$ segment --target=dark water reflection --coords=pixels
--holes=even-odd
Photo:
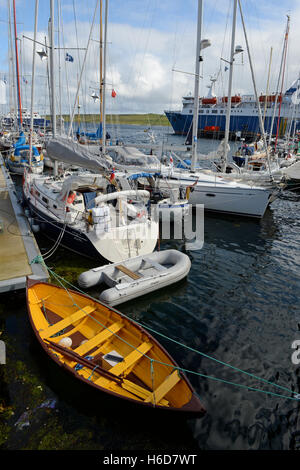
[[[204,418],[183,423],[174,418],[142,414],[102,395],[96,394],[66,375],[41,352],[32,334],[27,318],[24,294],[1,297],[0,328],[9,345],[11,370],[1,375],[1,399],[4,405],[14,409],[14,415],[6,419],[8,439],[2,441],[2,448],[125,449],[224,449],[286,449],[298,448],[298,402],[225,383],[230,382],[291,397],[289,392],[271,386],[214,361],[165,338],[154,334],[174,357],[183,368],[223,380],[215,381],[193,373],[188,375],[208,412]],[[205,215],[205,238],[202,250],[188,252],[193,264],[188,278],[176,285],[123,305],[120,310],[154,330],[207,355],[289,389],[299,391],[299,367],[291,362],[291,343],[300,337],[297,319],[300,315],[300,210],[300,194],[285,192],[283,197],[274,202],[261,221]],[[83,270],[91,268],[91,264],[59,249],[49,265],[67,272],[78,266]],[[55,400],[55,408],[34,410],[35,405],[31,395],[40,386],[42,390],[35,403],[51,398]],[[161,249],[174,248],[185,251],[183,240],[161,242]],[[15,424],[26,410],[30,413],[30,425],[20,430]],[[47,242],[40,236],[39,241],[41,249],[47,248]],[[18,372],[20,361],[25,368]]]

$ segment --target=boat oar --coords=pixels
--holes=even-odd
[[[93,369],[97,368],[97,369],[102,375],[111,380],[113,380],[119,384],[123,382],[123,379],[111,373],[96,363],[90,360],[84,358],[72,350],[68,349],[63,346],[51,341],[51,340],[46,339],[45,342],[49,343],[50,347],[55,350],[62,353],[63,355],[72,359],[82,365],[89,368]]]

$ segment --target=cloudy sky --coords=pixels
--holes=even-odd
[[[109,11],[107,70],[107,113],[163,113],[165,109],[180,109],[182,96],[193,91],[193,74],[195,67],[197,12],[198,1],[194,0],[109,0]],[[276,89],[288,14],[290,18],[290,29],[284,87],[288,86],[298,76],[300,69],[298,46],[300,39],[300,0],[242,0],[242,4],[255,72],[258,91],[266,92],[271,49],[272,49],[270,92]],[[75,106],[75,95],[86,48],[97,0],[55,0],[56,38],[56,47],[61,46],[60,58],[56,48],[56,105],[65,113]],[[206,95],[210,77],[217,76],[216,91],[219,95],[227,94],[227,74],[224,59],[229,59],[233,0],[204,0],[202,38],[210,39],[212,46],[203,51],[201,74],[200,95]],[[35,0],[16,0],[16,12],[20,54],[22,91],[22,104],[29,107],[32,66],[32,42],[25,37],[33,37]],[[98,8],[81,84],[79,100],[82,112],[99,113],[99,102],[92,99],[91,95],[99,89],[99,12]],[[8,15],[9,0],[0,0],[0,35],[1,49],[0,64],[1,78],[9,78]],[[248,57],[246,51],[235,59],[233,93],[252,94],[253,90]],[[49,110],[47,75],[47,62],[36,58],[36,81],[35,108],[42,113]],[[39,0],[38,41],[44,44],[49,16],[49,0]],[[240,17],[238,13],[236,43],[246,49]],[[66,51],[73,56],[74,62],[66,62],[63,57]],[[117,94],[115,98],[110,95],[113,88]],[[58,30],[58,16],[62,19]],[[41,50],[42,46],[38,45],[36,49]]]

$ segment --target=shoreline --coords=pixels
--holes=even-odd
[[[131,125],[141,125],[146,127],[155,126],[162,126],[171,127],[169,122],[167,118],[164,114],[156,114],[150,113],[148,114],[110,114],[106,115],[106,124],[111,125],[120,125],[124,124]],[[77,114],[74,118],[74,123],[79,124],[81,122],[85,124],[90,123],[97,125],[100,120],[100,114],[85,114],[79,115]],[[70,115],[62,115],[65,123],[70,122]],[[46,116],[47,119],[50,119],[50,116]]]

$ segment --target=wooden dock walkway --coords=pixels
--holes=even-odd
[[[0,293],[26,288],[26,276],[43,281],[47,281],[49,277],[47,270],[40,264],[30,264],[33,259],[40,254],[39,249],[27,219],[19,202],[15,193],[14,184],[4,164],[2,156],[0,156]]]

